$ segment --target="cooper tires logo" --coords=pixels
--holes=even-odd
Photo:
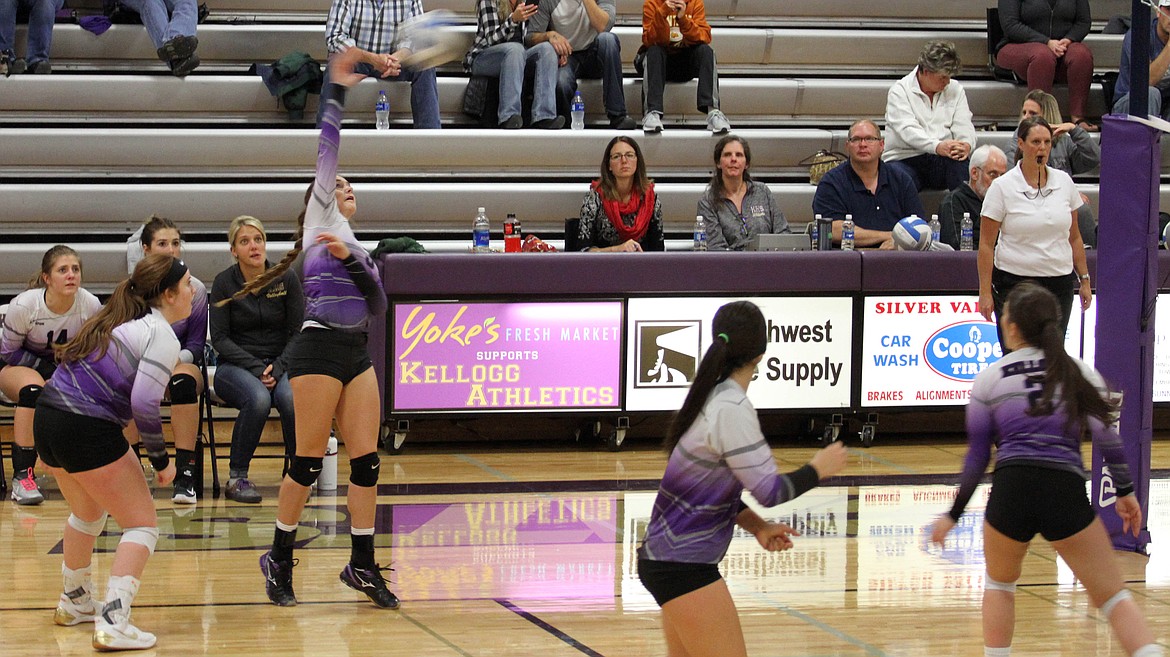
[[[936,373],[949,379],[968,382],[973,381],[977,374],[1003,355],[994,326],[988,322],[976,321],[967,321],[950,325],[941,329],[929,337],[926,342],[924,357],[927,364]]]

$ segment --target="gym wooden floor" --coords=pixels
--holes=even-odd
[[[183,655],[637,656],[665,654],[657,609],[634,575],[634,548],[648,518],[665,458],[653,442],[630,440],[620,453],[566,442],[547,444],[412,445],[400,456],[383,456],[378,519],[379,559],[393,563],[392,588],[404,601],[399,611],[380,610],[337,581],[350,549],[344,498],[322,493],[312,497],[302,520],[295,581],[300,606],[280,609],[268,603],[256,561],[271,540],[280,463],[275,446],[265,446],[251,470],[266,499],[253,507],[204,496],[195,508],[175,508],[166,489],[157,492],[161,539],[133,611],[136,624],[159,635],[159,646],[146,654]],[[740,612],[750,654],[757,656],[981,656],[980,603],[983,580],[981,522],[984,489],[944,550],[926,548],[922,527],[947,508],[965,447],[958,439],[880,438],[871,449],[852,448],[846,477],[766,514],[805,531],[791,552],[768,554],[749,536],[736,537],[722,566]],[[60,584],[60,541],[67,508],[49,481],[49,500],[35,508],[0,502],[0,617],[0,655],[92,655],[89,627],[63,628],[51,623]],[[1018,623],[1013,655],[1125,655],[1075,579],[1041,540],[1028,556],[1017,599]],[[1163,645],[1170,645],[1170,549],[1170,467],[1170,440],[1155,441],[1150,525],[1153,557],[1118,553],[1133,592]],[[789,442],[773,449],[782,469],[793,469],[811,457],[815,443]],[[112,519],[99,543],[95,579],[102,589],[119,532]],[[347,473],[343,451],[340,481]]]

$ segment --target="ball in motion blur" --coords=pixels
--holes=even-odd
[[[407,40],[411,43],[412,54],[402,61],[402,66],[416,70],[424,70],[462,59],[471,44],[469,36],[457,29],[455,16],[451,11],[441,9],[426,12],[408,19],[401,24],[400,38]]]

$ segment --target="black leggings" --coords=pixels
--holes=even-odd
[[[1003,334],[999,322],[1002,315],[1006,299],[1013,288],[1023,281],[1032,281],[1051,291],[1056,297],[1062,309],[1062,335],[1066,334],[1071,315],[1073,301],[1077,294],[1080,280],[1073,271],[1066,275],[1052,277],[1020,276],[994,268],[992,274],[992,294],[996,319],[996,326],[1000,344],[1005,354],[1009,351],[1003,341]]]

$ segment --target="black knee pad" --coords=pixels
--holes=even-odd
[[[26,385],[20,389],[18,395],[17,406],[23,408],[35,408],[39,397],[44,388],[39,385]]]
[[[379,477],[380,459],[376,451],[360,457],[350,460],[350,466],[351,470],[349,480],[353,485],[363,487],[371,487],[376,486]]]
[[[173,405],[177,405],[194,404],[198,402],[198,395],[197,384],[194,378],[188,374],[177,374],[172,377],[168,385],[170,394],[170,400]]]
[[[287,472],[287,476],[294,481],[299,484],[306,487],[310,486],[316,481],[320,474],[322,469],[323,458],[319,457],[311,457],[293,456]]]

